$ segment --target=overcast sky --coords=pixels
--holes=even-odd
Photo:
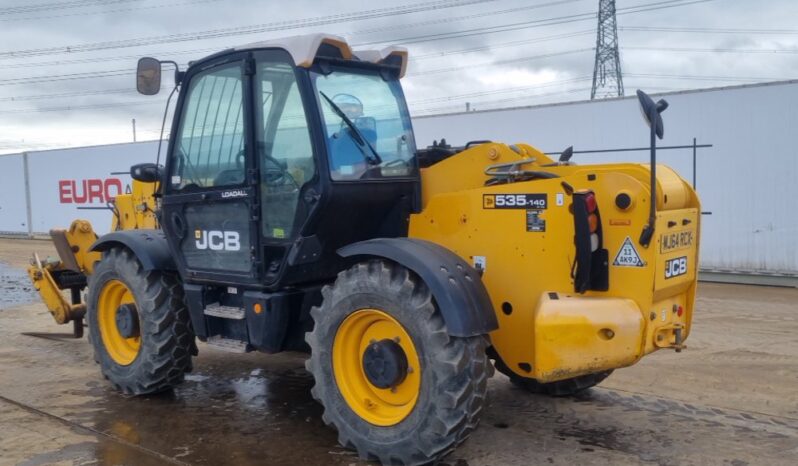
[[[0,0],[0,154],[50,148],[132,141],[131,119],[137,119],[138,140],[157,139],[167,91],[153,97],[136,95],[134,69],[138,56],[153,56],[185,63],[226,47],[271,38],[314,32],[329,32],[344,36],[352,44],[368,44],[354,48],[378,48],[395,43],[410,48],[410,66],[403,84],[414,115],[464,110],[467,101],[477,110],[589,98],[594,58],[597,0],[339,0],[332,2],[300,0],[285,1],[227,0]],[[627,96],[639,87],[654,92],[792,79],[798,63],[798,2],[794,0],[617,0],[621,62]]]

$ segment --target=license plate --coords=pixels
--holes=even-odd
[[[695,232],[692,230],[686,230],[682,231],[672,232],[662,234],[660,237],[660,253],[667,253],[679,250],[691,248],[693,246],[695,239]]]

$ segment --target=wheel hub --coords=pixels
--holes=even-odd
[[[135,304],[131,303],[120,304],[116,310],[115,317],[116,326],[120,335],[124,338],[140,337],[139,319],[137,310]]]
[[[396,425],[411,414],[421,391],[421,375],[423,370],[418,352],[408,332],[400,322],[388,313],[379,309],[363,308],[348,315],[336,332],[332,347],[332,367],[336,384],[344,400],[356,415],[373,425],[382,426]]]
[[[402,383],[406,377],[408,372],[408,362],[407,357],[403,349],[396,341],[389,339],[381,339],[383,340],[371,342],[363,353],[363,358],[362,362],[365,374],[369,382],[376,387],[383,389],[394,387]]]

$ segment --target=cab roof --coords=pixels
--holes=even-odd
[[[408,52],[406,48],[398,46],[391,46],[378,50],[353,50],[342,36],[318,33],[314,34],[301,35],[255,42],[232,48],[236,51],[265,48],[278,48],[287,51],[291,56],[296,66],[307,68],[311,66],[317,56],[327,56],[331,48],[344,60],[355,60],[380,64],[398,65],[400,78],[405,75],[407,64]]]

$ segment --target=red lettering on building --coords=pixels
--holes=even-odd
[[[72,199],[71,195],[72,193],[72,187],[74,183],[69,180],[59,180],[59,195],[60,203],[64,204],[68,203],[72,203]]]
[[[123,185],[122,180],[115,178],[109,178],[105,179],[62,180],[58,181],[59,200],[61,204],[105,204],[112,201],[115,197],[123,192]]]

